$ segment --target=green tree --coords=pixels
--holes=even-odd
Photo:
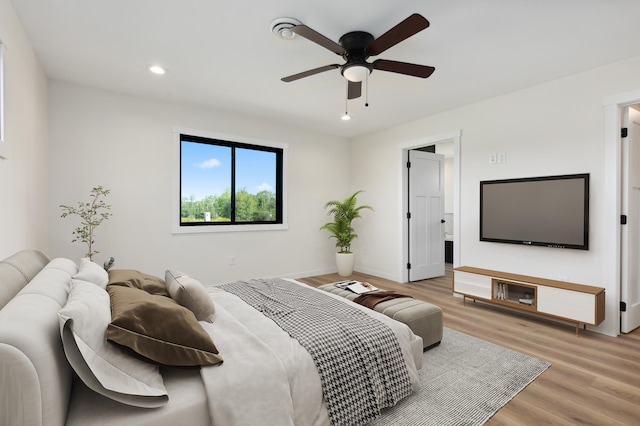
[[[209,195],[203,199],[203,208],[204,212],[210,212],[212,218],[216,218],[215,209],[215,203],[216,197],[213,195]]]
[[[191,204],[189,198],[186,197],[182,197],[181,204],[181,217],[183,220],[190,217],[190,210]]]
[[[265,191],[261,191],[255,195],[256,201],[256,209],[253,213],[253,220],[258,221],[265,221],[272,220],[275,215],[275,196],[272,192],[264,190]]]
[[[250,194],[244,187],[235,194],[235,219],[237,222],[268,221],[273,221],[276,215],[276,197],[274,193],[269,191],[262,191],[256,194]],[[181,222],[204,221],[204,212],[210,212],[212,220],[221,221],[231,221],[231,192],[228,187],[221,196],[209,195],[200,200],[195,200],[195,196],[188,197],[183,197],[181,201]]]
[[[217,197],[215,201],[215,207],[217,218],[222,219],[229,221],[231,217],[231,192],[229,188],[227,188],[224,193]]]
[[[92,188],[90,193],[91,197],[89,202],[78,202],[77,207],[64,205],[60,205],[62,212],[61,217],[64,218],[71,215],[76,215],[80,217],[81,221],[80,226],[73,231],[74,238],[71,242],[79,241],[86,244],[88,249],[86,256],[91,260],[94,255],[100,252],[93,249],[95,230],[103,221],[108,219],[112,214],[106,211],[101,210],[111,210],[111,205],[107,204],[100,198],[108,195],[111,191],[100,186]]]
[[[236,192],[235,205],[235,217],[236,221],[241,222],[245,222],[252,221],[254,213],[257,208],[257,199],[253,195],[249,194],[245,188],[244,188]]]

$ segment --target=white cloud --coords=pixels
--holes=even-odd
[[[263,183],[257,187],[258,192],[264,191],[268,191],[273,192],[273,188],[268,184],[267,183]]]
[[[221,163],[218,159],[214,158],[208,160],[201,162],[203,163],[196,164],[196,167],[203,169],[209,169],[217,167],[221,165]]]

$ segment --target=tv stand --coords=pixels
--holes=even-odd
[[[596,326],[604,320],[605,314],[605,292],[604,288],[490,270],[465,266],[454,268],[453,293],[462,294],[465,306],[467,298],[507,307],[518,310],[575,323],[576,327],[576,336],[579,336],[579,325],[591,325]]]

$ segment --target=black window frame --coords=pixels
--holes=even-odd
[[[182,222],[181,214],[178,215],[178,224],[180,228],[186,228],[207,226],[222,227],[250,225],[279,225],[283,224],[284,210],[283,201],[284,159],[284,148],[269,146],[227,140],[193,135],[184,133],[179,133],[179,189],[178,211],[181,211],[182,205],[182,154],[183,142],[200,143],[209,145],[222,146],[231,148],[231,191],[230,221],[226,222],[210,221]],[[236,218],[236,148],[275,153],[276,157],[275,207],[276,213],[275,220],[249,221],[237,221]]]

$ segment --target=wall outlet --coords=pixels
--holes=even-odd
[[[495,164],[497,161],[497,157],[495,153],[491,153],[490,155],[489,153],[489,164]]]
[[[236,263],[236,261],[235,256],[229,256],[228,261],[229,265],[235,265]]]
[[[499,152],[497,155],[497,162],[500,163],[505,163],[506,161],[506,153],[504,152]]]

